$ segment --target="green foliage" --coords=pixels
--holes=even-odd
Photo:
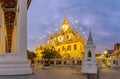
[[[107,63],[107,59],[104,55],[102,58],[103,63],[106,65]]]
[[[27,55],[29,60],[34,60],[35,59],[37,55],[33,52],[27,50]]]
[[[53,48],[49,49],[51,48],[45,48],[43,52],[41,52],[42,54],[42,58],[44,59],[48,59],[48,60],[56,58],[60,58],[61,57],[59,53]]]

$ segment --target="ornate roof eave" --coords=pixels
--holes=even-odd
[[[61,42],[58,42],[60,43],[56,46],[68,44],[77,43],[81,41],[79,40],[81,39],[76,40],[72,39],[74,40],[70,40]],[[87,43],[84,41],[80,42],[82,43],[84,45]]]
[[[30,5],[32,0],[27,0],[27,9],[28,9]]]
[[[30,5],[32,0],[27,0],[27,9],[28,9]],[[3,2],[3,0],[0,0],[0,2]],[[4,2],[5,2],[5,1],[4,0]]]

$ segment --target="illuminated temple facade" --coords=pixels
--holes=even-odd
[[[86,42],[79,33],[78,30],[78,29],[77,27],[75,32],[71,27],[69,22],[66,17],[67,16],[65,16],[60,28],[60,32],[59,32],[56,30],[53,35],[51,31],[48,39],[47,44],[45,44],[45,43],[39,46],[39,47],[37,46],[35,50],[35,53],[37,53],[39,59],[41,57],[40,53],[43,49],[43,48],[47,47],[52,48],[50,47],[54,47],[56,51],[58,51],[62,57],[63,58],[83,58],[84,56],[84,47],[86,43]]]

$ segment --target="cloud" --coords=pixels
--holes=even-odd
[[[120,35],[120,22],[119,24],[120,18],[120,0],[33,0],[29,10],[28,13],[28,47],[32,47],[32,43],[33,44],[37,43],[34,41],[38,40],[38,37],[42,37],[44,35],[48,36],[48,34],[51,26],[54,33],[55,27],[60,28],[60,26],[64,16],[64,10],[68,11],[66,13],[67,19],[68,19],[70,23],[72,28],[75,29],[76,26],[81,27],[84,29],[82,30],[88,34],[89,28],[92,32],[94,41],[95,41],[97,47],[96,52],[100,52],[105,49],[102,47],[108,47],[106,48],[112,49],[113,47],[113,43],[116,39],[117,42],[120,42],[119,33]],[[78,23],[75,23],[75,20],[78,20]],[[57,26],[54,25],[57,24]]]

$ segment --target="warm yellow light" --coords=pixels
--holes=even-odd
[[[107,54],[107,51],[105,51],[104,54]]]

